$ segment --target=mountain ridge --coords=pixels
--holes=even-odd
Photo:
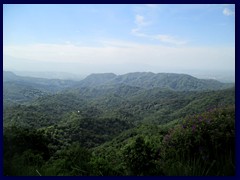
[[[142,72],[133,72],[121,75],[117,75],[113,73],[95,73],[91,74],[82,80],[78,81],[67,80],[51,79],[40,78],[28,77],[17,76],[17,75],[11,72],[7,71],[3,71],[3,82],[10,81],[18,81],[26,83],[32,83],[37,85],[35,86],[41,86],[41,88],[48,88],[48,90],[50,86],[52,91],[61,91],[62,89],[73,88],[89,87],[110,86],[115,86],[121,84],[148,89],[157,87],[177,91],[196,91],[215,90],[226,89],[234,86],[234,83],[223,83],[213,79],[199,79],[190,75],[186,74],[170,73],[164,73]]]
[[[113,85],[122,84],[149,89],[157,87],[164,88],[172,90],[181,91],[185,91],[214,90],[225,89],[233,86],[233,83],[222,83],[216,80],[210,79],[199,79],[190,75],[186,74],[168,73],[162,73],[142,72],[133,72],[128,74],[118,75],[113,74],[110,76],[107,75],[110,73],[104,74],[106,73],[100,74],[92,74],[88,76],[83,80],[79,82],[79,87],[85,87],[83,86],[91,87],[95,87],[101,85]],[[106,77],[99,82],[99,77]]]

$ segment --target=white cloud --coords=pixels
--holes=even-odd
[[[136,28],[131,30],[131,33],[136,36],[150,39],[157,40],[160,42],[174,45],[183,45],[187,44],[187,41],[181,40],[169,35],[160,34],[154,35],[147,34],[140,32],[140,29],[138,28]]]
[[[223,13],[224,15],[229,16],[236,14],[233,12],[235,11],[233,11],[228,8],[224,8]]]
[[[140,15],[137,14],[135,17],[135,22],[137,25],[138,26],[145,26],[149,24],[150,23],[146,22],[144,16]]]
[[[138,26],[135,28],[131,29],[131,33],[135,36],[142,37],[142,38],[146,38],[154,40],[158,40],[159,42],[164,43],[175,45],[183,45],[187,43],[187,41],[180,40],[172,36],[165,34],[154,34],[144,33],[144,28],[149,27],[151,25],[150,21],[146,21],[145,17],[142,15],[137,14],[136,16],[135,14],[135,24]],[[154,8],[158,5],[154,4],[146,4],[145,6],[153,8],[154,6]]]
[[[179,40],[172,36],[166,35],[157,35],[155,36],[154,37],[154,38],[161,41],[161,42],[168,43],[176,45],[183,45],[187,43],[187,41]]]
[[[143,37],[152,38],[150,36],[140,32],[140,28],[135,28],[131,30],[131,33],[136,36]]]
[[[48,68],[49,71],[58,69],[63,71],[68,67],[68,69],[74,69],[79,72],[83,71],[87,73],[98,72],[102,71],[103,72],[123,72],[126,68],[129,71],[135,71],[139,70],[144,71],[153,71],[157,72],[173,70],[190,69],[200,69],[198,70],[211,69],[219,70],[226,69],[230,69],[234,70],[235,66],[235,48],[201,47],[196,48],[190,47],[170,47],[159,45],[145,45],[131,42],[117,41],[109,40],[111,41],[104,41],[102,46],[96,47],[78,46],[71,44],[42,44],[26,45],[4,46],[4,56],[11,56],[18,60],[18,64],[9,62],[11,61],[3,60],[4,67],[14,67],[18,68],[18,65],[22,63],[21,67],[27,67],[31,70],[34,64],[35,69],[42,67]],[[166,41],[172,41],[171,38],[161,36],[161,38]],[[21,59],[29,60],[30,64],[24,64]]]

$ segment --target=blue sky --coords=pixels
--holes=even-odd
[[[159,4],[145,4],[141,5],[3,5],[3,18],[4,68],[9,70],[14,69],[18,70],[49,71],[60,71],[89,74],[87,73],[107,72],[124,73],[134,71],[173,72],[181,72],[189,70],[230,71],[234,73],[235,65],[235,5],[217,4],[188,5],[184,4],[175,5]]]

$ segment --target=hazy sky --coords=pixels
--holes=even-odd
[[[141,5],[26,5],[3,5],[3,46],[4,60],[3,65],[5,70],[46,71],[61,71],[82,74],[105,72],[113,72],[119,74],[136,71],[169,72],[183,72],[191,70],[208,71],[230,71],[234,72],[235,66],[235,5],[228,5],[224,4],[214,5],[171,5],[163,4],[155,5],[151,4]]]

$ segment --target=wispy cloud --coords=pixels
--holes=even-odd
[[[135,17],[135,24],[138,26],[146,26],[150,24],[151,23],[146,21],[144,16],[137,14]]]
[[[164,34],[154,34],[144,33],[144,28],[148,27],[153,24],[150,22],[152,21],[147,21],[144,15],[136,14],[134,23],[138,26],[132,29],[131,28],[131,32],[134,36],[143,37],[141,38],[146,38],[154,40],[158,40],[159,42],[164,43],[175,45],[183,45],[187,43],[187,41],[182,40],[178,39],[175,37],[170,35]],[[154,8],[158,6],[155,4],[148,4],[144,5],[147,7]]]
[[[140,28],[135,28],[131,30],[131,32],[133,35],[141,37],[145,37],[150,38],[150,36],[146,34],[140,32]]]
[[[173,36],[163,34],[151,35],[143,33],[140,32],[139,29],[132,29],[131,33],[135,35],[135,36],[147,38],[154,40],[157,40],[163,43],[165,43],[175,45],[183,45],[187,44],[187,41],[183,40],[181,40]]]
[[[143,37],[141,38],[146,38],[154,40],[158,40],[159,42],[175,45],[183,45],[187,44],[187,41],[183,40],[180,39],[170,35],[162,34],[158,34],[154,35],[148,34],[141,32],[141,28],[137,27],[139,28],[135,28],[131,30],[131,32],[134,36]]]
[[[234,15],[236,13],[228,8],[224,8],[223,13],[224,15],[229,16]]]
[[[158,35],[154,36],[154,38],[161,41],[161,42],[168,43],[176,45],[183,45],[187,43],[187,41],[181,40],[178,39],[172,36],[166,35]]]

